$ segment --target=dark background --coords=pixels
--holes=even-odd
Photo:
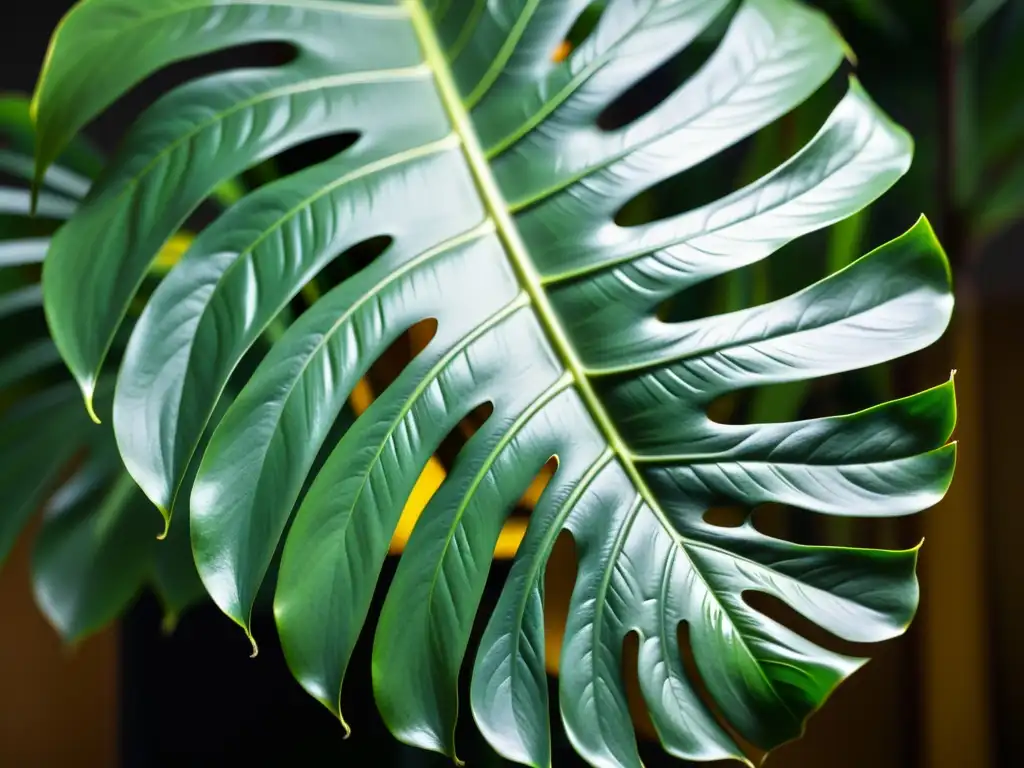
[[[1017,551],[1022,532],[1019,432],[1024,426],[1024,347],[1021,343],[1024,278],[1020,227],[1012,228],[969,259],[957,246],[956,222],[943,209],[943,88],[947,86],[939,2],[898,2],[910,33],[894,40],[881,34],[840,3],[825,3],[859,56],[858,74],[874,98],[915,136],[920,148],[912,176],[893,190],[872,221],[872,246],[910,226],[920,209],[928,212],[942,235],[958,272],[958,321],[940,346],[897,369],[896,390],[909,391],[941,382],[953,366],[959,369],[961,464],[951,498],[919,522],[901,524],[892,534],[904,545],[927,537],[921,564],[923,610],[910,634],[871,651],[876,660],[850,680],[811,723],[805,740],[783,748],[770,764],[777,766],[1013,766],[1024,748],[1024,664],[1015,652],[1024,622],[1020,589],[1024,565]],[[173,636],[163,635],[156,601],[145,595],[116,630],[95,637],[71,653],[59,648],[28,604],[27,557],[21,551],[0,576],[0,609],[6,637],[0,644],[0,765],[125,766],[217,765],[238,761],[254,766],[310,764],[423,766],[450,765],[448,760],[399,746],[385,733],[372,702],[367,636],[353,661],[342,701],[354,735],[343,743],[339,724],[291,680],[275,642],[270,616],[256,618],[261,654],[252,661],[242,632],[208,605],[185,616]],[[0,15],[0,91],[31,92],[50,32],[70,4],[67,0],[6,1]],[[174,83],[212,68],[278,60],[286,53],[264,45],[175,66],[143,84],[87,131],[102,149],[112,151],[132,117]],[[501,764],[480,745],[464,710],[459,753],[473,765]],[[284,158],[283,170],[318,160],[330,147],[307,146]],[[484,605],[493,600],[508,564],[496,563]],[[669,764],[651,744],[642,747],[648,765]],[[554,765],[580,764],[563,745]]]

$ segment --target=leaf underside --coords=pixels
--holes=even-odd
[[[573,535],[579,564],[560,661],[561,717],[576,751],[595,766],[640,766],[621,673],[624,637],[639,635],[638,676],[646,705],[664,748],[689,760],[745,759],[732,734],[766,750],[799,735],[806,717],[863,661],[824,649],[747,605],[745,592],[769,593],[840,638],[871,643],[903,633],[917,605],[916,552],[804,546],[766,536],[748,522],[729,529],[703,520],[711,505],[784,503],[827,515],[897,516],[934,505],[948,486],[954,464],[952,383],[855,414],[787,423],[730,425],[707,418],[710,402],[731,391],[845,372],[918,351],[944,332],[952,307],[947,263],[926,221],[819,283],[778,301],[680,324],[658,320],[658,306],[689,287],[764,259],[793,239],[851,216],[887,190],[909,167],[911,139],[876,107],[855,80],[814,139],[771,174],[704,207],[634,227],[616,225],[615,214],[635,196],[755,133],[808,98],[841,64],[845,45],[823,15],[791,0],[745,0],[733,14],[728,0],[610,0],[593,31],[559,64],[551,57],[589,2],[574,0],[348,2],[338,0],[85,0],[64,20],[55,37],[35,99],[41,169],[85,123],[146,75],[175,60],[255,41],[291,42],[299,56],[281,68],[233,70],[195,80],[162,97],[131,129],[119,154],[54,241],[45,264],[45,306],[56,343],[89,400],[113,336],[160,247],[219,182],[288,148],[318,137],[355,131],[357,142],[338,156],[255,191],[206,228],[156,291],[135,328],[118,376],[112,417],[120,450],[133,479],[166,514],[188,504],[196,565],[213,600],[248,632],[252,601],[284,537],[274,612],[289,664],[302,686],[338,715],[341,683],[401,511],[424,465],[460,419],[486,402],[494,411],[466,445],[413,532],[377,622],[372,671],[377,704],[390,730],[405,742],[454,755],[458,676],[501,525],[543,464],[558,459],[475,657],[471,690],[472,715],[493,748],[511,760],[547,767],[551,757],[544,658],[543,571],[559,532]],[[219,421],[212,417],[219,398],[245,352],[294,296],[340,254],[378,235],[392,239],[382,256],[326,293],[278,341]],[[729,27],[712,56],[668,98],[624,127],[605,130],[597,119],[616,98],[727,14]],[[437,334],[335,445],[324,442],[354,386],[395,338],[425,318],[437,320]],[[678,629],[683,622],[713,713],[682,666]],[[321,449],[330,456],[302,494]],[[216,425],[205,452],[196,448],[211,423]],[[181,480],[198,464],[192,488]]]

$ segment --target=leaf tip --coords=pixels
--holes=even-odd
[[[337,711],[337,715],[340,723],[344,731],[342,738],[344,740],[348,740],[352,734],[352,729],[346,721],[339,707]]]
[[[95,410],[93,395],[94,391],[91,384],[83,386],[84,394],[84,402],[86,410],[90,418],[95,424],[100,425],[102,422]]]
[[[912,231],[917,231],[929,237],[935,239],[938,243],[938,239],[932,225],[926,214],[922,213],[919,216],[912,229]]]
[[[858,67],[859,61],[856,53],[837,27],[834,27],[836,33],[839,39],[840,46],[844,57],[852,67]]]
[[[257,643],[254,638],[248,626],[243,625],[243,629],[251,645],[252,652],[250,655],[250,659],[255,659],[258,655],[259,651]]]
[[[177,612],[168,609],[165,613],[161,622],[161,632],[163,636],[167,637],[173,634],[177,627],[180,616]]]
[[[157,508],[163,518],[164,526],[162,532],[158,534],[156,538],[159,541],[163,541],[167,538],[171,521],[171,517],[168,510],[163,505],[157,504]]]

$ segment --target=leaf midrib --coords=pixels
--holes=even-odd
[[[484,206],[493,222],[510,262],[553,349],[573,378],[580,397],[638,494],[638,504],[633,505],[628,517],[633,518],[646,505],[678,548],[685,552],[687,542],[675,528],[634,463],[633,457],[588,379],[586,371],[545,292],[540,275],[534,266],[488,163],[428,12],[421,0],[402,0],[409,10],[412,26],[423,50],[425,60],[435,76],[439,97],[457,135]],[[687,555],[692,568],[704,584],[707,592],[733,622],[727,606],[720,601],[696,563]],[[759,665],[754,664],[783,708],[792,716],[792,712]],[[743,638],[744,649],[756,661],[756,656]]]
[[[555,353],[573,377],[576,388],[595,422],[640,495],[674,538],[678,536],[632,460],[632,456],[591,384],[584,368],[561,324],[553,307],[544,290],[540,276],[534,267],[491,170],[462,99],[431,20],[421,0],[404,0],[410,11],[412,25],[423,49],[424,57],[434,74],[441,102],[461,143],[466,160],[485,208],[493,222],[510,262]]]

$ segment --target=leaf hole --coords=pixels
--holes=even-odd
[[[247,194],[262,186],[310,166],[327,160],[347,150],[357,142],[361,134],[351,131],[344,131],[313,138],[294,145],[242,172],[239,179],[242,186],[231,193],[218,196],[216,192],[203,201],[197,209],[191,213],[186,222],[186,228],[198,233],[215,220],[233,199],[235,195],[243,192]],[[228,179],[221,186],[222,193],[232,180]]]
[[[597,126],[608,132],[619,130],[649,113],[696,73],[707,61],[725,34],[735,10],[735,3],[732,8],[721,14],[707,30],[689,45],[673,54],[659,66],[654,69],[611,102],[598,117]]]
[[[725,148],[694,166],[662,179],[626,202],[615,215],[615,222],[624,227],[636,226],[662,220],[715,203],[771,173],[793,156],[814,137],[848,88],[846,77],[836,73],[807,100],[767,125]]]
[[[313,165],[327,161],[352,147],[359,140],[361,133],[354,131],[345,131],[316,137],[292,146],[285,150],[276,154],[274,158],[274,165],[279,175],[288,175]]]
[[[453,466],[458,454],[473,435],[482,428],[493,413],[494,409],[492,402],[485,402],[473,408],[444,439],[435,453],[445,467],[449,469]]]
[[[657,740],[658,736],[645,701],[638,677],[640,634],[634,630],[627,633],[623,639],[620,674],[621,674],[631,717],[637,735],[647,740]]]
[[[530,513],[536,506],[557,470],[559,461],[558,456],[552,456],[546,461],[516,504],[511,515],[505,522],[494,553],[495,559],[513,559],[527,531]]]
[[[718,527],[729,528],[736,528],[741,526],[747,521],[749,514],[747,510],[741,507],[735,506],[713,506],[706,510],[703,516],[703,520],[707,523]]]
[[[283,325],[288,325],[310,307],[327,291],[371,265],[386,252],[393,242],[393,237],[382,235],[367,239],[350,247],[325,264],[316,277],[294,296],[277,318]],[[266,352],[266,344],[254,344],[245,354],[229,380],[229,388],[239,392],[252,376]],[[402,339],[398,339],[385,354],[395,355],[394,348]],[[366,393],[380,390],[367,390],[365,386],[359,391]],[[367,399],[366,405],[373,400],[372,396]]]
[[[285,66],[298,58],[298,49],[289,43],[272,41],[250,43],[230,47],[169,64],[139,82],[120,98],[93,123],[94,133],[99,145],[109,153],[116,147],[111,138],[120,136],[123,125],[130,125],[143,111],[182,83],[210,75],[244,68]]]
[[[412,325],[395,339],[370,367],[365,378],[372,391],[370,400],[385,389],[398,378],[419,351],[425,348],[436,334],[438,325],[436,318],[425,318]]]
[[[709,418],[720,424],[771,424],[826,417],[844,413],[851,414],[912,393],[912,389],[904,391],[906,383],[899,380],[892,364],[887,363],[858,370],[809,380],[784,382],[746,389],[725,394],[712,401],[707,410]]]
[[[397,554],[404,550],[422,513],[446,480],[452,465],[442,460],[437,449],[421,468],[417,480],[405,502],[403,511],[392,537],[389,550],[391,554]],[[493,412],[493,403],[487,401],[476,406],[442,439],[442,444],[454,436],[464,445],[464,440],[460,434],[460,425],[468,419],[475,416],[481,427]],[[411,344],[416,345],[416,326],[409,331]]]
[[[547,460],[517,504],[517,509],[527,511],[533,510],[552,479],[559,466],[559,457],[554,455]]]
[[[553,53],[552,58],[556,63],[562,62],[589,37],[596,27],[607,6],[607,0],[594,0],[579,14],[562,42],[558,45]]]
[[[814,643],[829,650],[849,656],[864,658],[877,651],[877,645],[850,642],[835,635],[804,616],[779,598],[773,595],[753,590],[744,590],[740,596],[748,607]]]
[[[778,504],[764,504],[755,508],[751,515],[753,527],[765,535],[803,545],[901,549],[911,548],[920,541],[920,535],[911,521],[902,519],[866,518],[819,514],[795,507]]]
[[[677,640],[685,675],[696,694],[716,722],[735,742],[742,752],[752,760],[755,765],[760,765],[767,753],[745,739],[730,723],[711,694],[697,665],[693,650],[688,621],[681,621],[677,628]]]
[[[821,380],[780,383],[728,393],[712,400],[707,409],[708,416],[718,424],[735,425],[782,423],[810,418],[816,398],[817,390],[824,385]]]
[[[559,669],[561,651],[573,588],[577,580],[578,568],[578,560],[575,541],[569,532],[563,530],[557,537],[545,569],[544,582],[545,660],[549,673],[556,674]]]
[[[773,296],[773,292],[779,271],[789,269],[790,265],[779,265],[775,254],[762,261],[719,274],[692,284],[661,302],[655,314],[665,323],[680,323],[703,319],[764,304]],[[816,272],[804,264],[804,274]]]
[[[645,225],[697,209],[726,197],[740,187],[737,180],[741,174],[744,160],[753,150],[755,137],[748,137],[724,149],[699,164],[680,173],[661,180],[636,195],[625,203],[615,214],[614,221],[619,226],[628,228]]]
[[[304,287],[292,301],[292,310],[297,315],[316,302],[321,295],[369,267],[385,254],[394,243],[394,238],[389,235],[378,235],[355,244],[328,261],[312,281]]]

